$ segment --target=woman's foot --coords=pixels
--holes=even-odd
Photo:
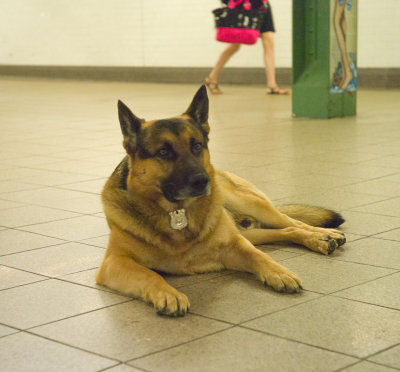
[[[217,82],[212,80],[208,77],[206,77],[204,81],[205,84],[212,94],[217,95],[223,94],[224,93],[220,90]]]
[[[353,73],[350,69],[349,72],[345,74],[345,75],[339,86],[344,91],[346,91],[349,84],[353,79]]]
[[[276,86],[274,87],[268,87],[267,90],[267,94],[270,95],[288,95],[289,93],[289,89],[282,89],[278,87],[280,86]]]

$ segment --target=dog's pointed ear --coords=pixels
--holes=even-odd
[[[125,149],[129,154],[133,155],[136,149],[136,138],[141,126],[142,120],[136,117],[126,105],[120,100],[118,100],[118,115],[122,133],[124,138],[123,141],[123,145]]]
[[[189,107],[185,113],[197,122],[203,129],[208,135],[210,128],[208,123],[209,105],[209,101],[205,85],[202,85],[195,95]]]

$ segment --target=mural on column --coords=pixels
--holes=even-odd
[[[351,92],[356,91],[357,87],[357,0],[330,0],[331,12],[331,20],[330,25],[331,29],[330,52],[330,73],[331,79],[330,92],[333,93]]]

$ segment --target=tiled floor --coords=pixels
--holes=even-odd
[[[288,244],[259,247],[303,278],[305,290],[299,295],[278,294],[264,288],[253,276],[242,273],[224,272],[188,277],[168,277],[169,282],[188,295],[191,302],[191,311],[185,318],[171,319],[157,316],[150,306],[95,285],[94,274],[106,247],[108,230],[99,197],[101,187],[123,155],[116,106],[117,98],[125,101],[140,118],[163,118],[184,112],[198,86],[2,79],[0,84],[0,371],[202,371],[388,371],[400,370],[400,91],[359,91],[357,117],[323,120],[295,119],[291,117],[291,98],[265,95],[262,87],[225,86],[225,95],[210,98],[212,159],[215,165],[237,173],[254,182],[278,204],[292,202],[309,203],[338,209],[347,220],[343,227],[349,242],[328,258]]]

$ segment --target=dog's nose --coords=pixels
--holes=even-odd
[[[209,182],[209,178],[207,174],[203,173],[199,173],[191,176],[189,180],[190,187],[199,194],[204,192],[205,191],[207,187]]]

